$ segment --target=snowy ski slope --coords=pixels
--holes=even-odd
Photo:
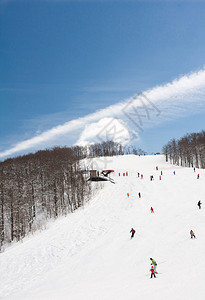
[[[0,255],[0,299],[11,300],[115,300],[142,300],[147,299],[201,300],[205,299],[205,195],[205,170],[198,170],[194,173],[193,168],[184,168],[173,166],[165,162],[164,156],[146,156],[140,157],[132,155],[89,160],[85,160],[85,165],[100,169],[115,169],[115,174],[111,176],[117,184],[107,182],[103,183],[104,188],[99,190],[90,203],[78,211],[49,224],[47,229],[27,238],[23,242],[12,246]],[[158,262],[158,274],[156,279],[150,279],[150,256]],[[135,237],[131,241],[129,233],[132,226],[136,231]],[[189,234],[190,228],[195,232],[197,239],[191,239]],[[197,201],[202,200],[202,209],[198,210]],[[137,172],[144,174],[144,179],[137,178]],[[151,205],[154,209],[154,214],[149,213]],[[122,172],[128,171],[128,176],[122,176]],[[163,173],[161,182],[159,178],[161,170]],[[154,181],[150,181],[150,175],[154,175]],[[196,179],[198,173],[200,173],[200,179]],[[93,186],[99,183],[90,182]],[[142,196],[139,200],[138,191]],[[155,166],[160,167],[157,172]],[[175,169],[176,175],[172,174]],[[126,192],[130,194],[129,199]]]

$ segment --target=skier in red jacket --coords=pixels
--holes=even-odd
[[[135,230],[132,228],[130,232],[131,234],[131,238],[133,238],[135,233]]]
[[[151,206],[150,211],[151,209],[151,213],[154,213],[154,210]]]
[[[151,277],[149,278],[152,278],[154,276],[156,278],[154,267],[153,265],[150,270],[151,272]]]

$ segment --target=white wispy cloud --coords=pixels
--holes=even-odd
[[[174,80],[173,82],[160,86],[158,86],[146,91],[139,95],[136,95],[126,100],[113,105],[112,105],[81,118],[76,119],[54,127],[27,140],[18,143],[9,149],[0,152],[0,158],[7,157],[23,151],[38,147],[46,147],[47,143],[53,142],[55,146],[55,141],[69,133],[73,133],[83,129],[83,131],[77,139],[79,143],[84,141],[91,142],[93,138],[93,128],[97,125],[102,129],[102,125],[106,119],[104,118],[117,118],[123,122],[130,123],[133,129],[129,128],[130,132],[141,132],[145,126],[155,126],[155,119],[150,115],[159,116],[161,117],[156,120],[156,122],[162,122],[166,117],[175,116],[173,117],[180,116],[180,113],[187,114],[193,113],[197,109],[197,105],[204,105],[205,93],[205,69],[186,75]],[[190,113],[190,108],[188,104],[192,104],[192,110]],[[99,121],[104,120],[101,124]]]
[[[111,140],[115,142],[119,143],[123,145],[129,145],[133,138],[139,138],[138,133],[128,127],[127,124],[120,119],[116,118],[103,118],[98,121],[99,122],[94,122],[90,124],[86,125],[85,129],[82,132],[77,142],[76,141],[76,145],[85,146],[89,144],[97,143],[102,142],[107,140]]]

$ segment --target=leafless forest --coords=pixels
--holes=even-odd
[[[20,240],[30,232],[40,228],[42,220],[56,218],[61,215],[65,215],[76,210],[78,208],[83,205],[85,200],[89,199],[90,187],[86,181],[79,166],[79,161],[74,154],[73,150],[69,148],[53,148],[55,149],[40,151],[36,153],[6,160],[0,163],[0,239],[1,248],[6,243]]]
[[[174,164],[182,166],[190,167],[205,168],[205,131],[201,131],[200,133],[195,133],[187,134],[181,138],[177,140],[173,139],[166,144],[163,148],[163,152],[166,156],[166,161],[169,161]]]

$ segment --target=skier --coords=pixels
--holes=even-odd
[[[176,174],[174,170],[173,172],[174,176]]]
[[[159,180],[161,180],[161,176],[159,176]]]
[[[127,197],[129,197],[129,193],[127,193]]]
[[[156,170],[158,170],[158,166],[156,166]]]
[[[141,179],[143,179],[143,174],[141,174]]]
[[[150,277],[151,279],[154,275],[154,278],[156,278],[154,267],[152,266],[150,270],[151,272],[151,277]]]
[[[138,171],[137,175],[138,173],[138,179],[140,177],[140,173]]]
[[[199,200],[197,204],[199,208],[200,210],[201,208],[201,204],[202,204],[200,200]]]
[[[138,195],[140,199],[141,197],[141,193],[139,191]]]
[[[193,231],[191,229],[190,234],[192,239],[193,237],[196,238],[196,237]]]
[[[161,170],[161,176],[163,174]]]
[[[197,179],[199,179],[199,174],[197,174]]]
[[[151,206],[150,211],[151,209],[151,213],[154,213],[154,210]]]
[[[149,259],[152,261],[151,265],[152,265],[154,269],[154,273],[158,274],[157,273],[156,269],[157,265],[157,262],[152,258]]]
[[[135,231],[132,227],[130,231],[131,235],[131,238],[133,238],[135,233]]]
[[[195,173],[195,166],[193,170],[194,170]]]

